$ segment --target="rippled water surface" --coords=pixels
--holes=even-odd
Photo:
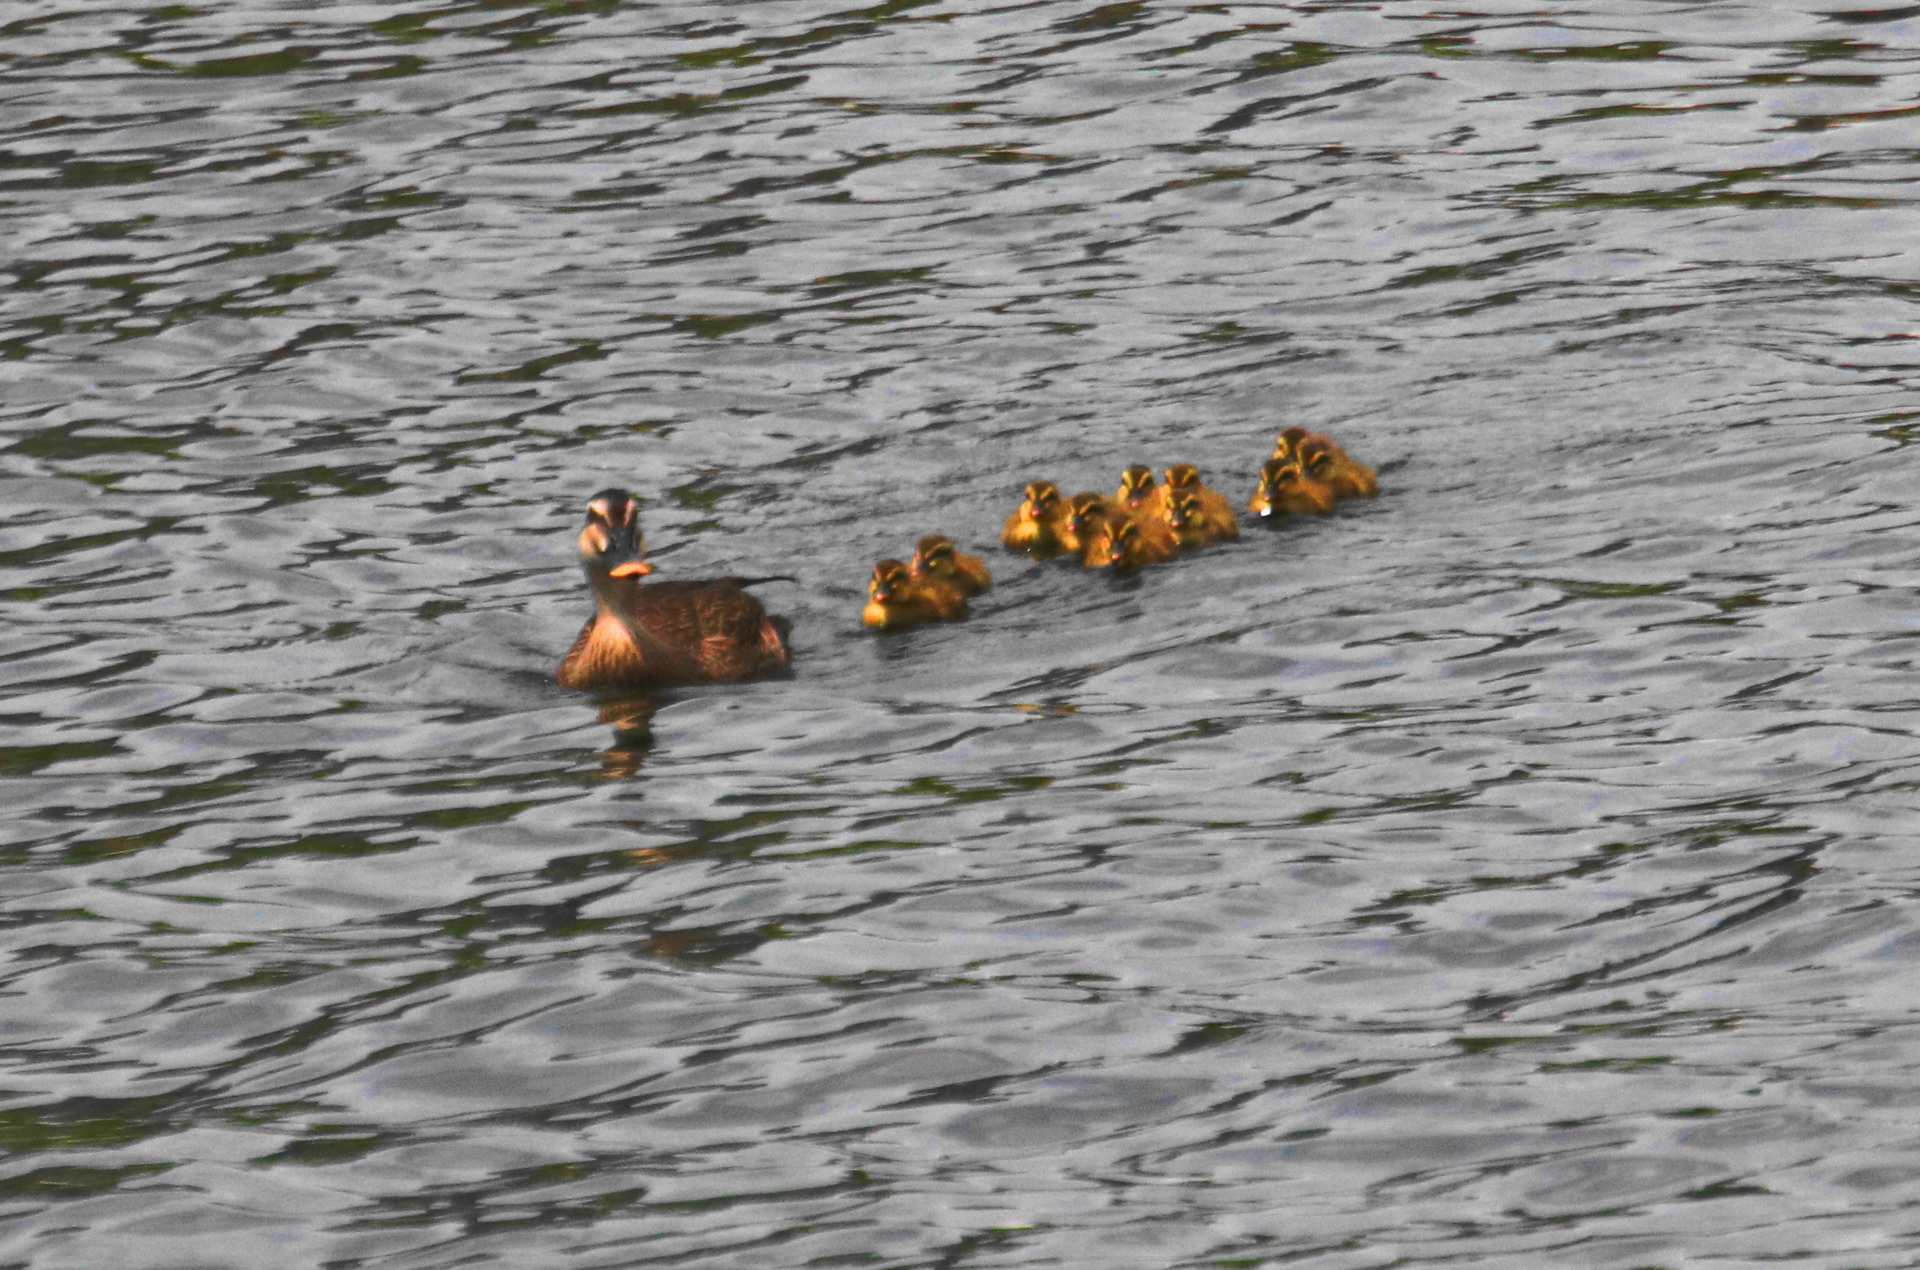
[[[14,3],[0,17],[0,300],[6,952],[0,1083],[0,1264],[46,1270],[357,1267],[1484,1267],[1911,1266],[1920,1247],[1916,617],[1920,327],[1920,11],[1622,0],[1524,5],[832,2]],[[867,567],[935,529],[983,551],[1028,478],[1108,488],[1124,463],[1194,461],[1238,499],[1279,426],[1324,428],[1383,469],[1382,498],[1120,581],[990,553],[1001,581],[968,623],[875,639],[856,623]],[[589,607],[571,552],[583,498],[614,482],[637,490],[662,576],[795,572],[762,592],[795,622],[793,679],[671,694],[645,742],[549,677]]]

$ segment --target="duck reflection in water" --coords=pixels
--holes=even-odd
[[[655,742],[650,720],[664,703],[659,697],[647,693],[604,697],[599,712],[599,721],[612,726],[611,746],[602,753],[602,775],[612,778],[624,778],[636,775]]]

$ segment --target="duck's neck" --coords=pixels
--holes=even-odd
[[[589,580],[600,613],[617,615],[638,606],[642,600],[642,585],[639,578],[632,576],[617,577],[604,573],[590,575]]]
[[[652,627],[646,616],[649,610],[656,610],[657,600],[648,594],[650,589],[636,576],[613,577],[604,575],[594,579],[593,588],[598,609],[597,625],[608,633],[609,639],[620,640],[629,656],[645,667],[650,674],[666,678],[698,678],[697,669],[688,654]]]

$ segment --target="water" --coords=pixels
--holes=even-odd
[[[14,5],[4,28],[3,329],[7,941],[0,1264],[46,1270],[302,1267],[1481,1267],[1910,1266],[1920,1246],[1915,998],[1916,600],[1914,129],[1920,12],[1650,3],[1428,10],[1414,4],[663,5]],[[1119,582],[990,554],[1001,581],[968,624],[875,639],[856,624],[867,568],[936,529],[983,550],[1028,478],[1106,489],[1126,463],[1193,461],[1240,500],[1275,430],[1325,428],[1384,472],[1381,499]],[[589,607],[571,553],[583,499],[616,481],[637,490],[661,574],[796,572],[764,595],[795,621],[793,680],[672,693],[643,742],[549,679]]]

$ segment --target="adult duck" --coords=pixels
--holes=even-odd
[[[642,583],[653,567],[645,561],[637,506],[626,490],[607,489],[591,498],[577,547],[597,608],[559,667],[555,676],[562,686],[575,689],[649,688],[692,683],[734,681],[784,672],[790,667],[787,619],[768,616],[757,599],[743,588],[752,583],[775,578],[728,578]]]

